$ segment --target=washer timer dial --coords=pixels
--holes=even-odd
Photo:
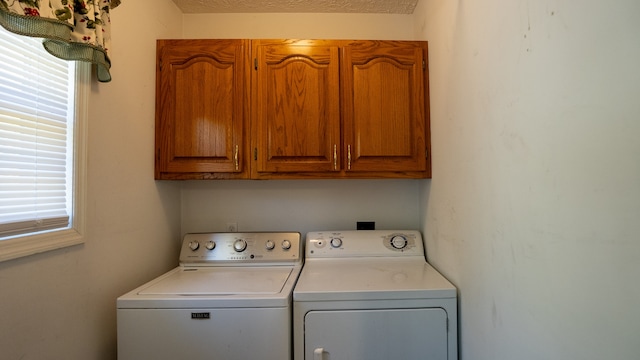
[[[247,247],[247,243],[245,240],[241,239],[238,239],[234,242],[233,247],[236,252],[243,252]]]

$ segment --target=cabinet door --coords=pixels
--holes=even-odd
[[[259,177],[265,173],[284,173],[335,172],[340,170],[339,66],[338,46],[328,41],[263,41],[255,40],[252,46],[255,59],[254,78],[252,94],[253,114],[253,141],[255,168],[252,172],[254,177]]]
[[[245,133],[247,106],[246,89],[248,50],[245,40],[159,40],[157,51],[157,73],[156,88],[157,92],[156,115],[156,179],[201,178],[248,178],[248,146]]]
[[[425,177],[427,169],[428,124],[428,110],[426,57],[427,51],[426,42],[382,41],[356,41],[345,46],[342,70],[344,135],[345,169],[347,174],[355,172],[423,172]]]

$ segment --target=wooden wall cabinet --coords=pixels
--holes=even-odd
[[[156,111],[156,144],[155,179],[240,179],[249,177],[248,102],[249,40],[157,40]]]
[[[278,41],[256,40],[252,44],[252,53],[254,57],[254,67],[252,83],[252,143],[255,165],[252,169],[252,177],[257,178],[288,177],[312,173],[331,177],[341,169],[340,157],[341,149],[339,64],[339,46],[333,41],[298,41],[290,40]]]
[[[372,41],[350,42],[344,46],[341,72],[343,133],[343,149],[346,154],[344,169],[347,175],[363,175],[388,176],[425,177],[430,170],[430,162],[427,158],[428,154],[428,122],[427,91],[428,79],[426,42]]]
[[[431,176],[428,95],[427,43],[403,41],[285,40],[160,40],[158,44],[158,77],[156,178],[189,179],[241,178],[264,179],[323,178],[425,178]]]

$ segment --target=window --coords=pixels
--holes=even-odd
[[[76,244],[82,243],[84,200],[85,127],[90,64],[61,60],[47,53],[42,46],[42,40],[13,34],[0,27],[0,261]]]

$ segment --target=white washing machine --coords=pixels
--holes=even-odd
[[[414,231],[362,230],[358,231],[328,231],[307,233],[305,248],[305,264],[293,293],[294,341],[294,360],[387,360],[394,359],[417,360],[457,360],[457,289],[426,261],[421,233]]]
[[[292,292],[303,263],[302,245],[300,233],[276,232],[270,233],[206,233],[185,235],[181,249],[180,266],[116,299],[117,301],[118,360],[204,359],[237,360],[257,359],[266,360],[287,360],[292,358]]]

